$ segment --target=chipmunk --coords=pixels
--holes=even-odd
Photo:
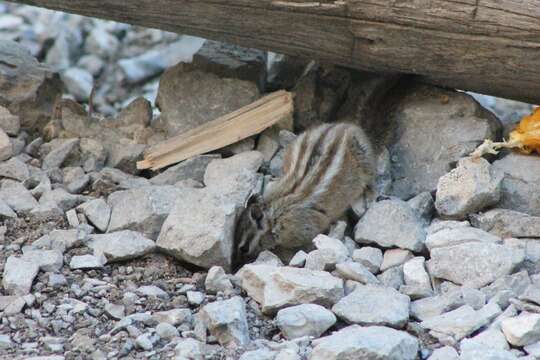
[[[283,176],[269,185],[262,195],[257,194],[250,197],[245,208],[241,213],[235,229],[235,242],[233,250],[233,265],[238,266],[255,259],[260,252],[267,249],[275,250],[278,255],[283,249],[293,255],[295,250],[309,247],[314,237],[325,231],[365,192],[373,196],[373,184],[376,171],[374,151],[368,138],[360,126],[346,123],[320,125],[305,132],[289,145],[284,154]]]

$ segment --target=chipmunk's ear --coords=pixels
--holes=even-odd
[[[248,198],[245,205],[246,208],[256,205],[262,206],[262,201],[263,203],[262,196],[258,193],[252,193]]]

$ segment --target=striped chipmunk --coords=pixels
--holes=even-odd
[[[303,133],[289,145],[284,154],[283,176],[268,185],[263,194],[251,195],[236,224],[233,264],[238,266],[254,260],[261,251],[268,249],[283,257],[289,257],[298,249],[309,248],[315,236],[328,230],[331,224],[340,218],[352,204],[364,194],[372,196],[375,173],[375,158],[372,146],[363,129],[356,125],[347,123],[319,125]]]

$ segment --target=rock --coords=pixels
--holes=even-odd
[[[307,257],[308,254],[302,250],[300,250],[292,257],[289,263],[289,266],[296,267],[304,267]]]
[[[488,301],[492,301],[498,303],[502,308],[506,308],[509,304],[509,300],[512,298],[517,298],[531,285],[531,281],[526,271],[523,271],[510,275],[498,277],[492,284],[481,289],[481,291],[485,294]]]
[[[260,96],[256,85],[250,82],[236,79],[222,79],[215,75],[199,71],[192,71],[186,72],[181,64],[166,70],[161,78],[156,103],[161,112],[159,126],[170,136],[192,129],[202,124],[217,118],[252,102]]]
[[[88,54],[90,55],[85,55],[81,57],[77,63],[77,67],[87,71],[95,77],[99,76],[103,70],[106,65],[104,60],[97,56],[92,54]]]
[[[89,175],[85,174],[84,170],[80,167],[72,167],[64,169],[64,185],[66,185],[66,188],[70,193],[75,194],[81,193],[86,187],[89,183],[90,179]]]
[[[423,228],[422,221],[419,216],[406,202],[399,200],[385,200],[372,205],[358,223],[355,229],[355,241],[361,244],[366,244],[375,243],[383,247],[391,247],[395,246],[414,251],[421,251],[424,246],[424,242],[426,234]]]
[[[67,211],[75,207],[88,200],[89,198],[85,196],[81,195],[71,194],[61,188],[57,188],[51,191],[45,191],[41,197],[39,201],[40,205],[47,205],[60,208],[63,211]]]
[[[359,263],[368,269],[371,273],[376,274],[378,273],[380,268],[383,261],[383,254],[381,250],[377,248],[364,246],[360,249],[357,249],[353,251],[352,257],[354,261]]]
[[[510,348],[503,333],[502,333],[500,329],[495,329],[489,328],[481,332],[473,337],[469,339],[465,339],[461,341],[461,346],[466,345],[465,342],[473,342],[478,344],[484,346],[495,349],[504,350],[509,350]]]
[[[57,250],[29,250],[25,251],[21,259],[30,263],[38,265],[40,270],[46,272],[57,272],[62,268],[63,264],[63,255],[61,251]]]
[[[15,218],[18,216],[17,215],[5,201],[0,197],[0,219],[7,218]]]
[[[161,339],[170,340],[174,338],[179,336],[179,332],[178,331],[174,326],[168,323],[161,323],[156,326],[156,333]]]
[[[26,180],[30,177],[30,172],[28,166],[17,157],[10,158],[10,160],[0,163],[0,177],[8,178],[22,182]]]
[[[245,48],[235,45],[210,40],[206,40],[203,45],[193,57],[192,63],[185,66],[188,70],[195,69],[213,73],[217,75],[221,78],[231,78],[251,81],[262,89],[264,87],[266,79],[266,53],[260,50]]]
[[[364,325],[381,325],[399,328],[404,326],[409,317],[409,309],[410,301],[409,297],[402,294],[392,288],[373,285],[358,285],[352,293],[346,296],[333,306],[332,311],[339,317],[349,323],[354,323]]]
[[[427,235],[425,245],[431,251],[434,249],[444,247],[474,242],[477,243],[486,243],[497,244],[502,242],[501,238],[495,236],[480,229],[464,226],[465,227],[448,228],[442,229],[434,233],[430,233]]]
[[[14,344],[13,343],[10,336],[8,335],[3,334],[1,335],[0,336],[0,349],[8,349],[12,348]]]
[[[484,286],[503,276],[511,273],[518,265],[524,261],[525,254],[522,249],[517,249],[511,246],[488,243],[482,243],[474,242],[451,246],[433,249],[431,252],[431,258],[427,263],[427,267],[431,276],[445,279],[458,284],[476,288]],[[458,267],[454,266],[458,263],[462,265]]]
[[[404,283],[403,266],[395,266],[383,272],[376,277],[381,283],[383,285],[387,287],[391,287],[395,289],[399,289]]]
[[[114,319],[120,320],[120,319],[124,318],[125,314],[125,308],[123,305],[119,305],[110,303],[107,303],[104,308],[105,311],[107,315]]]
[[[0,127],[7,135],[14,136],[18,136],[20,129],[20,120],[18,116],[11,114],[7,108],[0,106]]]
[[[28,190],[20,183],[12,180],[7,179],[7,180],[2,181],[0,188],[0,199],[4,201],[11,209],[18,213],[30,211],[31,210],[38,205],[38,203]]]
[[[136,161],[142,160],[144,152],[148,145],[143,144],[135,144],[132,140],[122,139],[117,143],[113,143],[109,144],[108,149],[109,153],[107,159],[106,166],[119,169],[127,173],[136,174],[140,171],[136,167]]]
[[[225,292],[229,292],[233,290],[233,286],[231,282],[225,273],[224,268],[217,266],[212,266],[209,270],[205,280],[205,287],[208,292],[212,293]]]
[[[431,283],[429,275],[426,271],[424,266],[425,262],[425,257],[415,257],[405,263],[403,267],[404,279],[406,285],[418,286],[423,289],[430,291],[431,289]]]
[[[408,250],[398,249],[389,249],[385,250],[382,263],[380,267],[380,271],[384,271],[392,267],[398,266],[403,264],[407,261],[413,258],[414,255]]]
[[[269,350],[265,348],[245,352],[239,359],[240,360],[275,360],[276,354],[277,356],[276,352],[272,351]]]
[[[540,216],[532,216],[516,211],[505,209],[493,209],[484,213],[474,214],[470,216],[472,225],[497,236],[504,238],[510,237],[521,238],[535,238],[540,237]]]
[[[266,285],[271,279],[272,275],[277,269],[277,267],[272,265],[258,264],[246,264],[236,274],[236,278],[238,278],[240,287],[252,298],[260,304],[265,303],[264,294]]]
[[[177,326],[183,323],[192,323],[192,312],[188,309],[184,308],[182,309],[173,309],[166,311],[162,311],[152,314],[152,317],[159,323],[167,323],[172,325]]]
[[[254,264],[263,264],[275,266],[284,266],[284,265],[280,258],[269,250],[265,250],[259,253],[259,254],[253,263]]]
[[[434,350],[430,357],[429,356],[428,360],[460,360],[459,356],[455,349],[449,346],[445,346],[441,348],[439,348]]]
[[[66,285],[67,285],[67,280],[64,275],[61,274],[51,273],[49,275],[48,285],[54,288],[60,288]]]
[[[99,142],[93,139],[87,138],[82,138],[79,145],[80,151],[80,161],[84,170],[88,173],[95,171],[100,171],[104,167],[108,154],[108,153],[104,146]]]
[[[105,265],[106,261],[105,257],[102,255],[82,255],[80,256],[74,256],[72,257],[69,265],[72,270],[80,269],[84,270],[89,269],[100,269]]]
[[[539,341],[540,341],[540,314],[523,312],[519,316],[505,319],[501,322],[501,328],[508,342],[515,346],[523,346],[530,345]]]
[[[10,158],[13,154],[13,148],[10,139],[3,129],[0,128],[0,161],[4,161]]]
[[[395,140],[390,148],[390,152],[393,165],[391,169],[393,181],[392,194],[403,199],[407,199],[424,191],[431,191],[435,189],[439,178],[450,171],[451,165],[464,156],[468,155],[485,139],[490,139],[496,141],[501,125],[495,116],[483,108],[467,94],[443,89],[427,85],[420,85],[409,91],[390,115],[390,121],[396,125]]]
[[[42,167],[44,170],[48,170],[61,167],[69,156],[73,155],[73,153],[77,150],[79,143],[79,138],[73,138],[71,139],[64,139],[56,141],[52,144],[52,148],[44,158],[43,157]]]
[[[147,351],[151,351],[152,350],[154,345],[150,336],[150,334],[146,333],[145,333],[138,336],[135,341],[136,341],[137,346],[143,350]]]
[[[466,341],[464,340],[461,344],[461,353],[460,360],[490,360],[494,359],[501,360],[519,360],[512,352],[504,350],[497,349],[472,341]]]
[[[156,286],[152,285],[144,285],[146,286],[141,286],[135,291],[139,294],[143,296],[154,297],[162,299],[168,299],[169,297],[168,293]]]
[[[196,306],[197,306],[203,303],[205,297],[204,293],[196,291],[187,291],[186,296],[187,294],[187,299],[189,304]]]
[[[192,179],[202,183],[205,172],[208,165],[212,160],[219,159],[219,155],[199,155],[181,162],[168,168],[163,172],[151,178],[150,181],[153,185],[173,185],[183,180]]]
[[[194,54],[198,51],[205,41],[204,39],[191,36],[183,35],[180,39],[164,47],[163,46],[143,52],[141,55],[132,57],[132,56],[119,60],[118,64],[123,73],[127,82],[133,84],[139,83],[162,72],[166,69],[183,62],[191,62]]]
[[[518,211],[535,216],[540,216],[540,191],[540,158],[514,153],[510,153],[509,155],[493,163],[493,168],[497,171],[504,175],[502,183],[502,197],[497,207]]]
[[[439,214],[443,216],[459,219],[463,219],[470,213],[474,213],[499,202],[503,176],[500,172],[496,172],[486,160],[482,158],[477,159],[469,158],[464,158],[459,161],[457,167],[447,174],[440,178],[437,187],[437,192],[435,206]]]
[[[102,198],[88,201],[78,206],[78,208],[86,217],[89,222],[96,227],[99,231],[104,232],[107,230],[111,214],[111,209],[108,204]]]
[[[314,348],[308,360],[336,360],[349,358],[352,359],[377,359],[400,360],[411,360],[416,359],[419,345],[416,338],[403,331],[396,330],[386,327],[377,326],[363,327],[356,325],[352,325],[334,333],[332,335],[318,339],[314,344]]]
[[[201,319],[214,337],[215,336],[221,345],[226,346],[230,344],[235,344],[238,346],[243,346],[249,343],[249,337],[245,306],[242,298],[237,296],[227,300],[214,302],[204,306],[200,312]]]
[[[431,317],[421,322],[423,328],[431,330],[431,335],[446,336],[451,336],[457,341],[467,336],[483,326],[487,325],[492,320],[501,313],[501,309],[495,304],[491,303],[486,305],[482,309],[475,311],[470,305],[465,305],[441,315]]]
[[[86,245],[94,250],[94,254],[104,255],[108,263],[112,262],[130,260],[147,254],[151,252],[155,249],[155,243],[138,232],[127,230],[100,235],[92,235]]]
[[[181,338],[175,348],[175,353],[176,357],[175,360],[182,360],[186,359],[193,360],[200,360],[204,359],[204,346],[205,344],[197,340],[190,338]]]
[[[127,229],[140,232],[152,239],[156,239],[166,218],[169,214],[177,199],[181,198],[183,191],[173,186],[167,185],[165,186],[149,186],[114,192],[108,198],[108,204],[111,209],[111,213],[108,231],[110,232]]]
[[[288,339],[293,339],[307,336],[311,336],[317,338],[336,323],[336,317],[332,312],[319,305],[311,304],[303,304],[286,308],[279,311],[276,316],[276,323],[284,335]]]
[[[21,257],[9,256],[4,267],[2,283],[5,290],[8,294],[23,295],[30,293],[33,281],[39,270],[39,265],[28,261]]]
[[[109,33],[102,27],[94,27],[86,39],[85,44],[85,48],[88,53],[95,54],[103,58],[109,58],[116,54],[118,50],[119,45],[119,41],[116,37]]]
[[[280,267],[273,272],[264,287],[264,300],[262,303],[262,311],[267,314],[275,312],[285,307],[295,305],[310,303],[318,304],[324,306],[332,306],[343,297],[344,293],[342,280],[335,277],[326,272],[288,267]]]
[[[349,256],[349,252],[347,248],[341,240],[335,239],[325,235],[319,234],[312,240],[317,250],[308,253],[306,260],[305,267],[312,270],[332,270],[337,263],[344,262]]]
[[[62,80],[66,87],[68,92],[74,96],[78,101],[87,101],[94,85],[93,78],[92,74],[86,70],[81,68],[72,67],[63,72],[61,76]]]
[[[380,282],[368,269],[359,263],[349,261],[349,262],[340,263],[336,265],[336,273],[341,277],[346,280],[351,280],[356,281],[363,284],[379,284]]]
[[[454,310],[464,305],[469,305],[472,307],[473,305],[466,302],[463,289],[458,289],[434,296],[428,297],[413,301],[410,308],[411,316],[419,320],[425,320],[440,315],[449,311]],[[474,310],[477,310],[483,306],[485,302],[478,307],[473,307]]]
[[[428,225],[431,221],[435,208],[434,200],[430,192],[423,192],[409,200],[407,202],[411,208],[413,208]]]

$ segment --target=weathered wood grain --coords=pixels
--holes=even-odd
[[[540,4],[538,0],[345,0],[341,1],[223,0],[17,0],[18,2],[85,15],[194,35],[294,55],[304,56],[364,70],[379,72],[415,74],[427,82],[540,104]]]

